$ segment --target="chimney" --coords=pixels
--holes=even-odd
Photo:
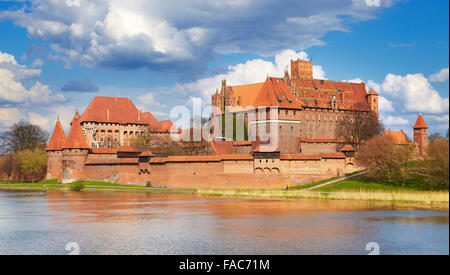
[[[109,121],[110,120],[109,109],[107,109],[107,121]]]
[[[138,112],[138,121],[140,121],[141,113],[141,109],[139,109]]]

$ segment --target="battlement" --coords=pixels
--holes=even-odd
[[[292,60],[291,63],[291,78],[296,79],[313,79],[313,64],[312,60],[308,61],[307,61],[299,59],[297,60]]]

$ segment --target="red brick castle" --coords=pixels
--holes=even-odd
[[[47,179],[57,179],[64,183],[82,179],[128,184],[135,184],[176,188],[276,188],[309,183],[316,180],[334,176],[359,169],[355,163],[355,151],[337,132],[338,122],[355,112],[378,115],[378,94],[372,90],[367,92],[365,83],[360,84],[313,79],[313,62],[298,60],[291,63],[291,75],[287,71],[283,78],[268,77],[266,82],[239,86],[229,86],[223,80],[221,90],[212,95],[212,105],[218,108],[222,114],[230,112],[243,117],[252,141],[211,141],[214,155],[157,157],[151,152],[132,147],[132,141],[143,135],[153,134],[168,138],[172,134],[179,134],[170,121],[159,121],[149,112],[145,113],[140,110],[127,98],[109,97],[97,97],[91,102],[82,115],[76,113],[71,123],[71,130],[66,138],[61,122],[57,122],[47,149]],[[258,133],[252,125],[275,122],[279,142],[277,148],[264,149],[258,141]],[[414,128],[414,139],[422,155],[427,145],[428,127],[420,115]],[[263,105],[267,112],[264,116],[252,117],[248,113]],[[277,107],[277,120],[271,118],[270,107]]]

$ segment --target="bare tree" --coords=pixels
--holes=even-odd
[[[15,156],[13,155],[5,155],[7,156],[3,156],[2,159],[0,167],[0,171],[7,175],[7,179],[9,182],[11,178],[11,177],[14,172],[16,168],[15,160]]]
[[[404,184],[406,179],[408,176],[408,172],[404,164],[414,158],[415,145],[411,144],[397,145],[391,136],[376,136],[366,142],[361,146],[356,158],[359,165],[369,168],[369,175],[382,182],[394,182]]]
[[[447,189],[449,188],[449,141],[441,136],[434,136],[431,140],[429,145],[427,149],[428,156],[430,157],[432,164],[429,170],[430,178],[429,183],[438,187],[443,187]]]
[[[0,135],[0,150],[5,153],[15,154],[20,151],[26,150],[43,149],[46,147],[47,141],[49,136],[47,132],[40,127],[26,122],[20,122],[13,125],[10,130]]]
[[[337,135],[340,137],[345,139],[357,149],[359,148],[363,140],[368,140],[376,135],[380,134],[382,127],[381,123],[380,123],[376,114],[370,111],[365,111],[362,107],[358,108],[357,106],[357,110],[352,112],[344,117],[343,120],[339,121],[337,127]]]

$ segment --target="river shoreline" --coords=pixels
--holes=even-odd
[[[445,191],[384,191],[364,190],[329,192],[324,192],[301,190],[282,190],[278,189],[258,190],[224,190],[202,189],[177,189],[157,188],[138,186],[112,185],[91,185],[87,184],[84,188],[82,192],[123,192],[165,194],[187,194],[203,196],[234,197],[243,198],[266,199],[309,199],[332,200],[367,201],[401,203],[414,204],[418,206],[429,207],[436,207],[444,209],[449,209],[449,192]],[[0,190],[11,191],[59,191],[72,192],[69,185],[41,184],[37,183],[33,184],[17,184],[0,184]]]

